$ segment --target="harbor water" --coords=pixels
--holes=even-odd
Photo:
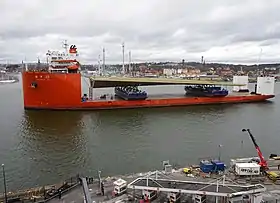
[[[227,161],[232,157],[256,156],[257,154],[248,135],[241,132],[241,128],[250,128],[265,155],[272,153],[280,154],[280,130],[279,126],[280,110],[280,85],[276,83],[276,98],[268,102],[248,104],[215,105],[205,106],[180,107],[120,110],[92,111],[65,112],[45,111],[25,111],[23,107],[21,83],[0,85],[0,92],[2,96],[0,102],[0,127],[1,131],[0,142],[0,162],[5,164],[6,175],[8,190],[13,190],[55,183],[79,173],[96,176],[98,169],[102,171],[102,176],[107,176],[153,170],[161,167],[161,161],[168,160],[174,165],[181,166],[198,163],[200,159],[221,156],[222,159]],[[167,86],[165,87],[150,87],[145,89],[149,93],[163,92],[168,93],[184,93],[183,86]],[[0,188],[2,191],[3,179],[0,175]],[[102,93],[111,93],[112,89],[106,89]],[[93,93],[97,96],[101,94],[101,89]],[[83,89],[87,89],[86,82]]]

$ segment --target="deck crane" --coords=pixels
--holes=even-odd
[[[255,147],[257,152],[260,159],[259,165],[261,166],[262,171],[264,171],[268,170],[268,165],[266,160],[265,160],[263,155],[260,149],[260,148],[256,142],[256,141],[250,130],[251,129],[242,129],[242,132],[248,132],[249,135]]]

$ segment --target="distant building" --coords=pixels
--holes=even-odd
[[[167,76],[171,76],[175,74],[176,74],[176,70],[174,69],[168,69],[164,68],[163,70],[163,74]]]
[[[188,69],[188,74],[191,75],[200,75],[200,69],[194,68],[190,69]]]

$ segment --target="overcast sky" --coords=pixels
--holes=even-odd
[[[122,60],[121,43],[125,41],[126,62],[128,58],[128,51],[131,50],[133,62],[149,61],[191,61],[200,61],[201,55],[205,56],[206,62],[258,63],[260,57],[260,63],[271,62],[280,62],[280,0],[78,0],[0,0],[0,62],[21,62],[25,57],[28,62],[36,61],[39,56],[43,62],[45,58],[45,54],[48,49],[61,49],[62,41],[66,38],[70,44],[75,44],[79,49],[81,63],[97,63],[98,55],[102,53],[102,47],[106,48],[106,61],[119,64]]]

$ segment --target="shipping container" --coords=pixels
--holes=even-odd
[[[214,171],[214,164],[207,160],[201,160],[200,163],[200,167],[201,171],[205,173],[209,173]]]
[[[260,175],[260,165],[256,163],[236,163],[235,166],[235,171],[237,175],[243,176]]]
[[[215,170],[218,171],[224,171],[225,169],[225,164],[219,160],[212,160],[211,162],[213,163],[214,167]]]

